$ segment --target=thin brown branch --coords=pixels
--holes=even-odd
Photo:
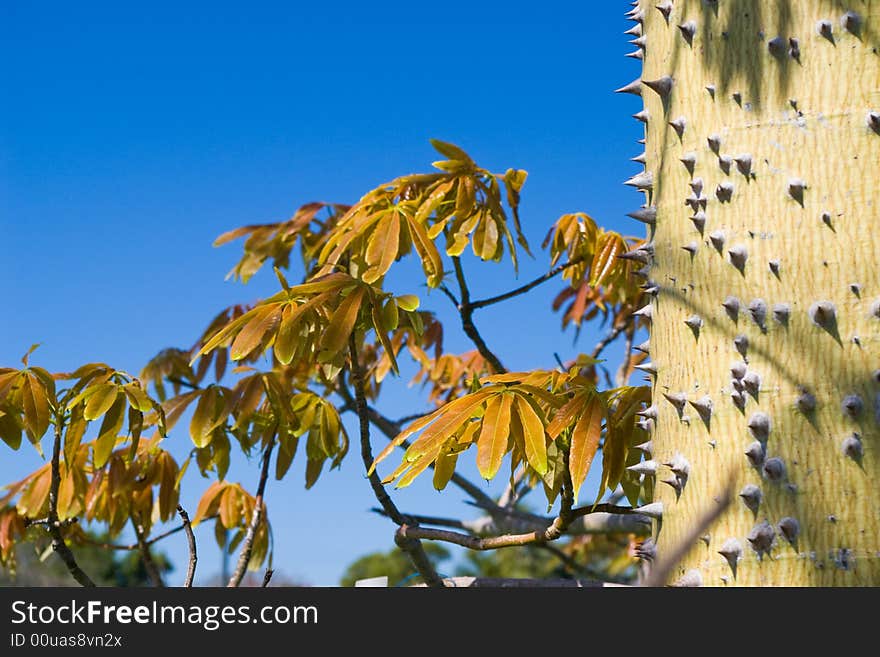
[[[632,315],[628,315],[620,325],[612,328],[606,335],[606,336],[597,343],[590,355],[593,358],[597,358],[604,350],[606,348],[618,338],[620,334],[627,330],[628,326],[632,323],[633,319]]]
[[[169,382],[192,390],[196,390],[201,389],[199,385],[187,381],[178,377],[172,377],[170,376],[165,378]]]
[[[189,552],[189,558],[187,572],[184,584],[184,587],[188,588],[192,587],[198,558],[197,553],[197,547],[195,537],[193,532],[188,514],[182,506],[178,503],[177,510],[182,520],[182,527],[186,534]]]
[[[265,572],[261,587],[265,588],[268,587],[274,573],[274,569],[268,568]]]
[[[459,519],[405,513],[401,515],[407,523],[420,525],[424,524],[468,530],[467,523]],[[383,509],[373,508],[371,511],[387,517],[387,513]]]
[[[572,506],[574,498],[572,484],[568,464],[568,453],[564,452],[564,476],[559,513],[545,529],[524,533],[482,538],[445,530],[423,528],[401,524],[396,535],[401,539],[418,539],[437,540],[452,543],[476,551],[481,551],[555,541],[563,535],[574,518]]]
[[[126,544],[121,544],[111,543],[94,540],[87,536],[81,536],[78,540],[93,546],[105,549],[133,551],[139,549],[138,543]],[[182,524],[145,541],[147,545],[151,545],[185,529],[185,525]],[[215,514],[202,519],[205,521],[216,519],[219,514]]]
[[[160,572],[151,554],[150,547],[145,538],[144,527],[133,514],[130,518],[134,530],[145,571],[156,588],[164,588],[164,583]]]
[[[264,495],[269,473],[269,466],[273,449],[275,445],[274,435],[263,452],[261,472],[255,498],[253,515],[244,538],[236,567],[226,587],[238,587],[246,572],[250,560],[257,531],[264,514]]]
[[[458,308],[463,330],[475,345],[478,351],[492,367],[495,373],[502,374],[508,371],[497,356],[490,350],[473,322],[473,307],[470,300],[470,293],[459,257],[456,256],[452,258],[460,291],[460,301]]]
[[[392,521],[399,526],[403,525],[404,519],[382,484],[376,472],[372,471],[373,457],[370,439],[370,417],[365,392],[365,383],[363,373],[359,359],[356,341],[353,332],[349,339],[350,372],[354,391],[356,412],[358,417],[362,458],[371,487],[377,500]],[[395,535],[395,542],[410,558],[415,568],[429,586],[443,587],[443,583],[430,561],[419,540],[401,536],[399,530]]]
[[[441,284],[438,289],[448,298],[449,298],[453,305],[457,308],[460,303],[456,296],[452,292],[445,284]]]
[[[73,578],[83,587],[95,587],[95,583],[79,566],[72,552],[65,542],[58,519],[58,508],[59,490],[61,481],[60,468],[60,457],[63,428],[64,424],[61,412],[56,414],[52,457],[51,464],[51,474],[47,523],[47,529],[52,539],[52,548],[59,556]]]
[[[508,292],[492,297],[476,301],[470,303],[470,307],[475,310],[484,307],[498,303],[525,293],[538,286],[550,280],[567,269],[583,261],[583,257],[576,257],[571,260],[552,269],[550,271],[526,284]]]

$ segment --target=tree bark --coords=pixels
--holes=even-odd
[[[880,112],[880,0],[752,0],[716,2],[675,0],[668,22],[653,0],[640,3],[645,43],[641,95],[647,112],[645,167],[654,177],[645,202],[656,207],[656,227],[652,227],[655,259],[649,276],[661,289],[653,305],[650,353],[658,371],[654,384],[654,460],[662,464],[686,458],[688,468],[679,497],[672,486],[656,486],[664,514],[657,524],[657,554],[672,553],[732,476],[735,500],[671,573],[670,582],[683,576],[706,585],[817,586],[880,585],[880,289],[880,199],[878,181],[880,130],[870,112]],[[747,484],[760,488],[761,502],[749,505],[738,495]],[[663,395],[686,394],[683,417]],[[677,476],[665,465],[657,472],[657,481]],[[765,453],[755,448],[752,460],[744,453],[757,441]],[[711,399],[710,411],[689,404]]]

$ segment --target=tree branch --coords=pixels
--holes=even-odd
[[[131,551],[139,549],[138,543],[128,544],[119,544],[97,541],[86,536],[79,537],[82,542],[104,549],[123,550]],[[185,529],[185,525],[182,524],[145,541],[150,546],[159,541]],[[215,514],[202,519],[205,521],[216,519],[219,514]]]
[[[573,266],[582,262],[583,257],[576,257],[569,261],[552,269],[545,274],[520,287],[505,293],[492,297],[476,301],[470,303],[470,307],[475,310],[481,308],[498,303],[525,293],[545,282],[550,280],[560,273]]]
[[[403,539],[412,538],[445,541],[473,550],[480,551],[554,541],[563,535],[574,518],[572,509],[574,498],[573,489],[568,464],[568,453],[564,451],[564,476],[559,513],[545,529],[524,533],[482,538],[445,530],[429,529],[401,524],[396,534]]]
[[[130,515],[130,519],[134,530],[144,567],[147,574],[155,587],[160,588],[164,588],[164,583],[159,570],[152,557],[149,545],[145,540],[144,529],[134,515]]]
[[[198,558],[195,537],[193,532],[188,514],[180,504],[177,504],[177,510],[183,522],[182,527],[186,534],[189,552],[189,559],[187,572],[184,587],[188,588],[192,587]]]
[[[269,472],[269,467],[271,456],[275,443],[274,434],[263,453],[261,473],[256,494],[253,515],[244,538],[236,567],[226,587],[238,587],[246,572],[252,552],[257,530],[262,519],[264,508],[264,494]]]
[[[403,525],[404,519],[385,489],[375,471],[370,472],[373,462],[373,456],[370,441],[370,424],[369,411],[365,394],[365,385],[354,333],[349,338],[350,371],[355,395],[355,408],[358,416],[362,459],[375,497],[389,517],[399,526]],[[430,561],[421,544],[417,539],[401,536],[399,528],[395,535],[395,542],[410,558],[415,568],[429,586],[443,587],[443,583]]]
[[[452,259],[460,291],[460,301],[458,308],[462,323],[462,329],[475,345],[478,351],[492,367],[495,373],[502,374],[508,371],[503,365],[498,357],[490,350],[473,322],[473,307],[470,301],[470,294],[459,256],[454,256]]]
[[[47,523],[47,529],[52,539],[52,548],[59,556],[73,578],[83,587],[95,587],[95,583],[91,579],[79,566],[72,552],[65,542],[59,525],[58,514],[58,499],[61,480],[60,469],[60,456],[63,427],[62,413],[56,413],[52,459],[51,464],[51,475],[49,497],[49,505]]]
[[[607,347],[616,340],[619,335],[624,332],[633,321],[632,315],[630,315],[625,318],[623,323],[619,326],[612,328],[603,339],[598,342],[590,356],[593,358],[597,358],[604,350]]]

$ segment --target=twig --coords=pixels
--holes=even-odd
[[[182,527],[186,534],[189,551],[189,559],[187,572],[184,587],[188,588],[192,587],[198,558],[195,537],[193,532],[188,514],[182,506],[178,504],[177,510],[183,522]]]
[[[457,298],[445,284],[441,284],[439,287],[440,291],[447,296],[456,308],[458,307],[460,302]]]
[[[256,537],[256,533],[263,516],[264,508],[264,495],[269,473],[269,466],[275,442],[274,434],[263,453],[261,473],[255,498],[253,515],[244,538],[236,567],[226,587],[238,587],[246,572],[253,549],[253,544]]]
[[[462,323],[463,332],[469,337],[485,360],[491,365],[495,373],[502,374],[508,371],[503,365],[498,357],[490,350],[473,322],[473,307],[470,301],[470,294],[459,256],[452,257],[461,297],[458,308]]]
[[[165,378],[170,383],[182,386],[192,390],[196,390],[201,389],[199,385],[192,383],[178,377],[172,377],[170,376]]]
[[[83,587],[95,587],[95,583],[91,579],[79,566],[72,552],[65,542],[59,525],[58,512],[58,499],[61,480],[60,469],[60,456],[63,426],[63,420],[60,413],[56,413],[52,459],[51,464],[51,475],[49,497],[49,505],[47,521],[47,529],[52,539],[52,548],[59,556],[73,578]]]
[[[274,569],[268,568],[265,572],[262,584],[262,588],[267,588],[274,573]]]
[[[460,529],[469,530],[466,522],[459,519],[447,518],[414,514],[401,514],[405,521],[411,524],[425,524],[446,527],[452,527]],[[371,508],[373,512],[387,517],[387,513],[383,509],[375,508]]]
[[[356,411],[358,416],[362,459],[366,470],[370,471],[373,461],[373,457],[370,439],[370,421],[365,393],[365,384],[353,332],[349,339],[350,372],[354,390]],[[395,536],[395,543],[408,554],[415,568],[429,586],[443,587],[443,583],[427,556],[419,540],[400,535],[399,529]],[[367,477],[377,500],[394,523],[401,526],[405,523],[404,519],[386,491],[376,472],[372,471]]]
[[[130,519],[134,530],[145,571],[153,583],[156,588],[164,588],[164,583],[162,579],[161,574],[152,557],[149,546],[145,540],[144,529],[134,515],[130,515]]]
[[[525,293],[545,282],[550,280],[560,273],[573,266],[583,261],[583,257],[576,257],[568,262],[557,266],[545,274],[522,286],[511,291],[492,297],[476,301],[470,303],[470,307],[475,310],[484,307],[498,303]]]
[[[624,320],[622,324],[613,328],[606,335],[603,339],[598,342],[590,356],[593,358],[598,358],[607,346],[614,342],[620,334],[626,330],[628,326],[632,323],[633,319],[632,315],[628,315]]]
[[[561,510],[546,529],[520,534],[511,534],[500,536],[482,538],[445,530],[429,529],[401,524],[396,534],[404,539],[416,538],[449,542],[472,550],[479,551],[554,541],[563,535],[574,517],[572,508],[574,497],[568,462],[568,453],[563,451],[564,477],[561,496]]]
[[[97,541],[86,536],[78,537],[83,542],[103,549],[124,550],[130,551],[139,549],[138,543],[128,544],[119,544]],[[146,544],[150,546],[159,541],[185,529],[185,525],[182,524],[169,530],[150,539],[146,540]],[[218,518],[218,513],[210,516],[205,517],[203,521],[211,520]]]

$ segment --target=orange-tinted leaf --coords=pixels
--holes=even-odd
[[[572,433],[570,450],[569,465],[575,498],[583,482],[598,448],[601,432],[601,423],[604,416],[604,410],[601,400],[594,394],[587,402],[581,415]]]
[[[488,480],[494,477],[501,465],[503,457],[507,450],[508,438],[510,431],[510,419],[512,400],[512,395],[501,393],[491,398],[488,402],[477,444],[477,466],[482,477]]]
[[[543,422],[528,400],[516,394],[516,408],[523,431],[524,447],[526,459],[539,475],[544,475],[548,469],[547,460],[546,440]]]
[[[196,512],[192,519],[193,526],[197,525],[205,518],[212,515],[216,512],[219,503],[217,498],[225,489],[227,484],[218,481],[213,483],[207,488],[199,502]]]
[[[230,357],[234,360],[240,360],[246,357],[261,344],[266,334],[278,320],[282,310],[278,304],[270,304],[254,310],[249,320],[234,339],[230,349]]]
[[[400,219],[398,211],[392,211],[381,220],[372,234],[368,242],[365,256],[368,268],[363,275],[363,280],[368,283],[374,283],[387,273],[398,254],[400,231]]]
[[[345,348],[349,337],[355,325],[365,290],[358,286],[341,302],[331,318],[323,337],[321,345],[322,349],[319,359],[323,362],[327,362]]]

